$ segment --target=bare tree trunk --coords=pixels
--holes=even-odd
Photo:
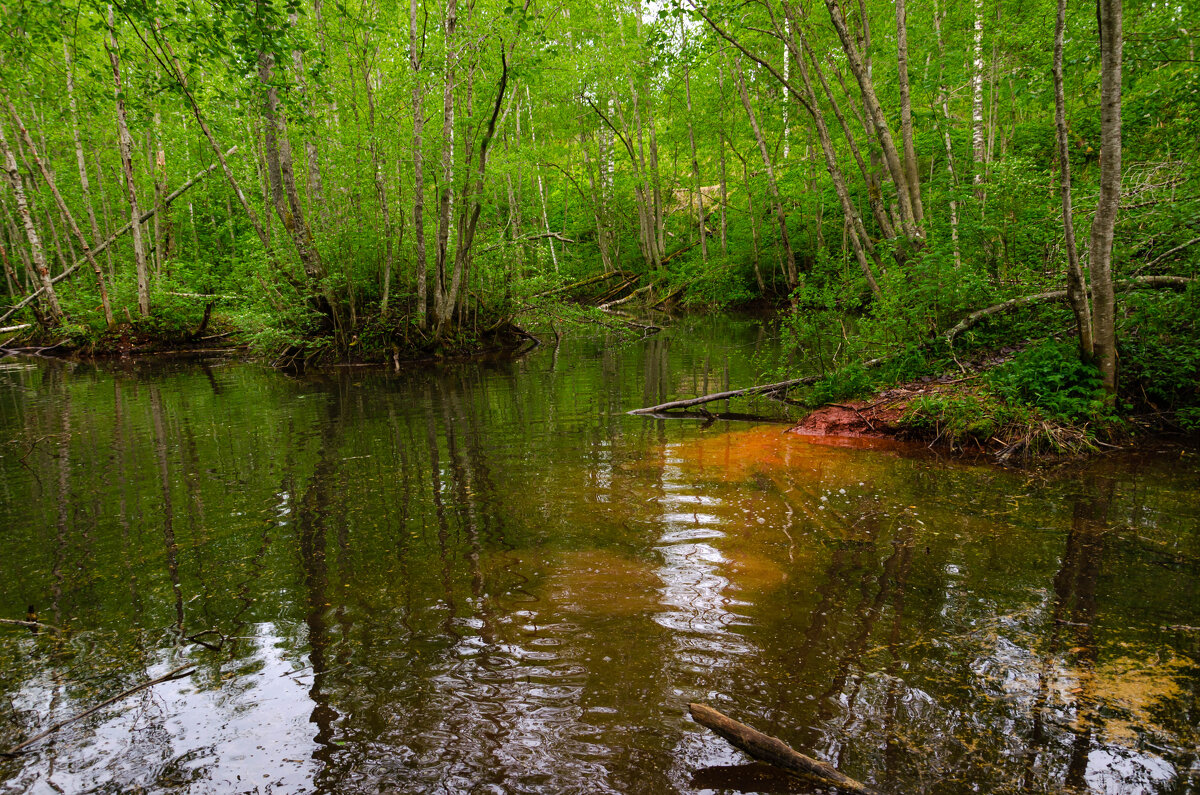
[[[747,210],[752,232],[752,261],[753,269],[760,295],[766,295],[766,287],[760,265],[760,250],[761,250],[758,218],[754,207],[753,194],[748,164],[745,159],[741,159],[748,206]]]
[[[983,17],[981,0],[974,0],[975,17],[974,22],[973,66],[971,79],[972,91],[972,129],[973,151],[973,181],[976,187],[976,198],[984,202],[985,190],[983,186],[984,176],[985,144],[983,122],[983,92],[982,88],[983,72],[982,44],[983,36]]]
[[[102,271],[92,252],[88,243],[56,186],[53,176],[40,156],[31,136],[18,115],[10,99],[5,93],[4,99],[11,117],[29,150],[30,155],[52,195],[60,212],[66,220],[81,249],[85,258],[92,268],[97,281],[98,289],[107,326],[111,329],[116,325]]]
[[[163,199],[169,192],[167,177],[165,148],[162,140],[160,103],[156,100],[153,113],[153,134],[155,143],[154,166],[154,191],[156,208],[160,208]],[[170,213],[159,211],[153,216],[154,259],[156,274],[160,272],[169,254],[171,231]]]
[[[63,38],[64,57],[68,95],[68,101],[77,166],[79,171],[82,195],[92,234],[92,240],[101,240],[101,235],[91,196],[91,189],[81,136],[76,98],[75,94],[73,61],[66,38]]]
[[[294,243],[306,275],[311,282],[325,277],[325,270],[304,218],[295,185],[289,144],[283,119],[279,112],[277,88],[272,84],[272,56],[261,50],[258,56],[258,76],[265,89],[263,109],[264,115],[264,145],[273,204],[277,215]]]
[[[130,209],[132,236],[135,259],[139,312],[142,317],[148,317],[150,313],[148,270],[141,225],[138,221],[141,215],[138,204],[132,164],[132,143],[127,125],[123,86],[120,73],[119,46],[112,6],[108,10],[108,26],[111,37],[109,53],[114,82],[121,165]]]
[[[380,205],[385,239],[385,267],[383,279],[380,309],[381,314],[386,314],[388,304],[394,257],[393,235],[386,187],[381,167],[376,133],[374,93],[371,84],[373,70],[368,55],[368,43],[365,38],[363,65],[364,83],[368,105],[368,125],[369,145],[377,197]]]
[[[488,151],[495,133],[496,123],[506,90],[508,74],[507,60],[502,48],[501,55],[502,71],[492,112],[486,131],[481,139],[470,213],[455,253],[455,266],[448,294],[442,302],[442,308],[437,319],[437,330],[439,334],[455,306],[463,275],[470,258],[476,229],[481,210]]]
[[[958,224],[958,208],[954,193],[957,187],[957,180],[954,168],[954,156],[950,132],[951,120],[949,109],[947,88],[944,76],[945,72],[944,63],[939,65],[939,100],[942,108],[944,124],[943,129],[943,140],[947,158],[947,170],[949,174],[951,195],[949,203],[952,245],[956,269],[961,267]],[[945,52],[942,31],[942,19],[944,14],[935,0],[934,19],[939,58],[944,60]]]
[[[856,234],[851,236],[856,255],[872,293],[878,297],[881,293],[866,257],[864,247],[868,249],[877,265],[881,265],[877,254],[848,193],[836,155],[801,52],[791,32],[802,29],[802,25],[794,24],[786,37],[772,15],[777,35],[784,39],[801,74],[804,90],[800,91],[791,82],[786,80],[770,64],[758,59],[758,63],[769,71],[801,104],[814,120],[826,159],[826,166],[841,202],[847,223],[855,226]],[[755,57],[701,10],[697,9],[713,29],[722,37],[750,57]],[[791,14],[791,8],[784,2],[785,13]]]
[[[875,220],[885,238],[890,239],[895,238],[896,232],[883,202],[878,179],[868,170],[854,136],[836,98],[833,93],[817,58],[809,44],[801,26],[795,25],[799,32],[801,48],[808,54],[810,62],[821,84],[857,165],[860,173],[867,187],[868,202]],[[815,92],[811,101],[814,114],[821,114],[820,106],[816,103]],[[825,142],[822,138],[822,147],[825,148]],[[824,125],[823,119],[819,124]]]
[[[104,237],[108,237],[112,228],[110,211],[107,198],[107,194],[104,188],[103,169],[100,154],[98,151],[95,155],[96,175],[96,187],[99,194],[104,223]],[[110,281],[116,278],[111,248],[107,248],[105,254],[107,271]]]
[[[547,233],[545,240],[550,253],[555,272],[560,271],[556,251],[550,234],[546,196],[543,180],[541,166],[536,166],[536,175],[539,197],[542,210],[543,226],[543,231]],[[529,87],[527,84],[525,88],[527,110],[529,119],[529,130],[532,148],[536,153],[537,147],[536,134],[533,121],[533,110]]]
[[[168,67],[191,107],[192,113],[222,169],[227,182],[234,192],[260,240],[268,257],[273,257],[273,250],[269,234],[250,204],[227,161],[226,156],[217,142],[194,96],[189,87],[186,75],[167,38],[159,35],[155,32],[155,40],[162,49],[166,61],[160,61]]]
[[[322,218],[325,212],[318,146],[311,133],[304,136],[306,184],[308,194],[310,214]],[[307,83],[302,51],[293,49],[293,65],[296,75],[298,91],[302,104],[308,105]],[[317,18],[319,28],[323,28],[322,7],[321,0],[314,0],[314,13]],[[290,15],[291,25],[296,26],[299,14],[293,11]],[[323,36],[322,38],[322,54],[324,51]]]
[[[788,234],[786,218],[784,213],[769,151],[755,113],[750,101],[739,56],[734,55],[734,64],[740,97],[754,133],[766,172],[768,187],[772,200],[786,260],[786,279],[789,290],[795,289],[798,283],[795,258]]]
[[[1068,299],[1076,320],[1080,353],[1083,358],[1090,360],[1094,354],[1091,316],[1086,285],[1079,259],[1073,221],[1073,216],[1068,131],[1065,114],[1065,100],[1063,70],[1063,49],[1066,9],[1066,0],[1058,0],[1053,65],[1057,141],[1060,166],[1060,186],[1066,250],[1068,263],[1067,276]]]
[[[919,224],[924,215],[920,194],[918,164],[913,141],[912,118],[908,72],[908,50],[905,0],[896,0],[898,75],[901,108],[900,112],[901,128],[905,160],[904,165],[906,177],[910,188],[914,216]]]
[[[447,284],[448,247],[453,206],[454,127],[457,54],[455,50],[454,34],[457,22],[457,0],[448,0],[443,24],[444,30],[445,62],[443,86],[443,118],[441,163],[442,167],[438,212],[438,223],[434,299],[435,328],[440,332],[444,317],[448,317],[449,309],[444,306]]]
[[[63,318],[63,313],[53,286],[42,242],[35,227],[16,160],[5,136],[2,123],[0,125],[0,153],[3,157],[6,176],[15,196],[18,214],[24,227],[25,235],[29,245],[37,278],[45,292],[45,299],[48,315],[49,324],[53,326],[60,324]]]
[[[727,221],[728,194],[727,171],[725,151],[726,145],[725,116],[726,105],[724,79],[724,68],[717,67],[717,73],[720,96],[720,107],[718,111],[718,138],[720,177],[720,241],[722,256],[728,256],[727,231],[728,226]]]
[[[688,118],[687,119],[691,159],[691,169],[693,180],[696,216],[699,227],[699,234],[702,262],[707,263],[708,257],[707,237],[705,225],[706,215],[704,207],[704,198],[701,192],[701,179],[696,147],[693,120],[693,111],[690,84],[690,67],[685,59],[684,68],[685,92]],[[683,15],[680,16],[681,47],[686,49],[686,29],[684,22]],[[785,115],[785,160],[787,143],[786,130],[787,121]],[[684,59],[688,58],[685,52]]]
[[[424,197],[425,189],[424,176],[423,129],[424,125],[423,90],[421,75],[422,57],[424,49],[424,32],[422,28],[418,47],[418,0],[410,0],[409,14],[410,64],[413,74],[412,102],[413,106],[413,124],[412,151],[414,174],[414,188],[413,211],[417,302],[415,312],[419,329],[424,330],[427,325],[427,272],[424,221]]]
[[[1090,268],[1093,308],[1094,351],[1106,391],[1114,396],[1117,386],[1117,356],[1115,330],[1115,302],[1111,268],[1114,232],[1121,188],[1122,137],[1121,112],[1123,32],[1122,30],[1122,0],[1098,0],[1101,65],[1101,108],[1100,193],[1091,231]]]
[[[858,83],[878,141],[883,151],[885,163],[896,186],[902,225],[907,236],[918,240],[921,236],[919,225],[922,219],[916,212],[919,207],[919,184],[910,184],[902,167],[887,120],[877,97],[873,83],[848,28],[842,11],[836,0],[826,0],[826,5],[846,55],[848,64]]]

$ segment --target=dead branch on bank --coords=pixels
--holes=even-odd
[[[1060,300],[1067,298],[1067,290],[1058,290],[1038,294],[1014,298],[972,313],[942,335],[948,344],[952,344],[955,337],[987,318],[1020,307]],[[1143,276],[1120,281],[1114,284],[1114,289],[1121,291],[1140,288],[1173,288],[1186,287],[1195,280],[1189,277],[1171,276]]]
[[[171,203],[217,167],[218,163],[214,163],[200,172],[163,199],[161,203],[140,216],[139,223],[145,223],[159,211],[168,208]],[[127,223],[91,250],[93,257],[101,253],[132,228],[132,223]],[[40,288],[8,309],[0,318],[1,323],[34,301],[43,293],[45,288]],[[57,284],[71,275],[85,260],[79,260],[51,279],[51,284]],[[237,146],[231,148],[225,153],[226,157],[236,151]]]
[[[650,290],[656,285],[652,282],[634,290],[628,295],[622,298],[604,303],[600,304],[598,308],[603,311],[609,311],[614,307],[625,304],[637,297],[637,296]]]
[[[710,729],[734,746],[756,759],[776,766],[791,774],[805,778],[815,778],[845,791],[862,795],[878,795],[877,791],[845,775],[830,765],[797,752],[781,740],[762,733],[746,725],[733,720],[706,705],[689,703],[689,712],[696,722]]]
[[[634,415],[659,415],[674,409],[688,408],[719,400],[757,395],[784,395],[789,388],[810,384],[824,378],[826,374],[818,374],[786,381],[711,394],[694,398],[672,401],[655,406],[632,410],[626,413]],[[1067,290],[1059,290],[1014,298],[974,312],[945,332],[933,336],[921,343],[921,347],[929,347],[940,339],[951,345],[958,335],[990,317],[1020,307],[1066,299]],[[1118,282],[1114,288],[1121,291],[1143,288],[1180,288],[1189,286],[1195,279],[1187,277],[1165,275],[1136,277]],[[898,355],[900,351],[864,362],[861,366],[868,369],[886,362]]]

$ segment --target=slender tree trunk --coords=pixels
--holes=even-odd
[[[186,75],[167,38],[156,33],[155,40],[165,56],[164,64],[168,67],[174,79],[186,98],[199,127],[221,167],[227,182],[239,201],[247,217],[250,221],[268,256],[273,258],[273,250],[269,234],[241,188],[226,158],[225,153],[217,142],[198,103],[189,87]]]
[[[368,103],[368,123],[369,145],[377,197],[380,205],[385,241],[385,267],[383,276],[380,312],[386,315],[388,304],[394,257],[394,248],[387,192],[380,161],[375,123],[375,109],[374,92],[371,86],[372,70],[370,61],[367,57],[368,49],[364,40],[364,60],[363,67],[365,91]]]
[[[699,234],[702,262],[707,263],[708,257],[707,235],[705,225],[706,215],[704,205],[704,198],[701,192],[701,184],[700,171],[697,154],[693,121],[693,110],[690,86],[690,70],[685,52],[684,73],[686,102],[687,110],[687,121],[690,149],[696,216],[699,227]],[[682,14],[680,20],[681,46],[686,50],[686,30]],[[785,160],[786,158],[786,127],[787,123],[785,115]]]
[[[739,56],[734,56],[734,64],[740,97],[749,120],[765,167],[768,186],[780,232],[786,263],[785,275],[789,291],[795,289],[798,283],[795,257],[788,234],[787,224],[769,151],[755,112],[751,105]]]
[[[974,28],[973,65],[971,81],[972,91],[972,129],[973,151],[973,180],[977,199],[982,203],[985,197],[984,178],[985,158],[986,154],[983,121],[983,59],[982,55],[983,23],[982,0],[974,0]]]
[[[53,286],[42,242],[35,226],[16,159],[4,133],[4,125],[0,123],[0,153],[3,157],[7,180],[13,190],[19,215],[32,256],[37,279],[44,291],[49,324],[54,327],[63,321],[63,313]]]
[[[52,195],[60,212],[68,224],[85,258],[92,268],[96,278],[102,306],[108,328],[114,328],[116,324],[102,270],[95,258],[88,243],[58,189],[52,174],[41,157],[28,130],[22,122],[9,98],[5,94],[4,99],[11,117],[29,150],[30,155]]]
[[[1091,316],[1086,286],[1078,254],[1073,219],[1068,130],[1066,121],[1063,70],[1063,50],[1066,10],[1066,0],[1058,0],[1053,65],[1057,142],[1060,165],[1060,186],[1066,250],[1068,263],[1067,276],[1068,299],[1075,316],[1080,353],[1083,358],[1090,360],[1094,353]]]
[[[95,155],[96,177],[96,188],[99,195],[104,224],[103,229],[105,238],[109,237],[112,226],[107,194],[104,188],[104,174],[100,155],[98,151]],[[105,250],[106,267],[110,282],[116,279],[111,247]]]
[[[872,80],[850,33],[841,9],[836,0],[826,0],[826,5],[845,52],[850,70],[857,80],[878,141],[883,151],[885,163],[896,187],[902,225],[907,236],[918,240],[921,236],[919,225],[922,219],[917,213],[919,206],[919,184],[910,184],[902,167],[886,117],[879,102]]]
[[[853,156],[867,189],[868,202],[875,220],[885,238],[892,239],[897,235],[883,202],[879,181],[868,169],[853,134],[836,98],[833,93],[818,60],[800,26],[796,25],[800,32],[799,42],[820,82]],[[812,99],[814,116],[823,113],[816,102],[815,91]],[[823,118],[818,124],[825,125]],[[826,147],[822,138],[822,149]]]
[[[136,271],[139,312],[142,317],[150,317],[150,308],[148,269],[141,225],[139,219],[141,215],[137,199],[132,162],[132,143],[128,129],[119,58],[119,44],[115,26],[113,8],[108,8],[108,26],[111,37],[109,53],[114,82],[120,156],[127,197],[129,203]]]
[[[440,192],[438,210],[438,222],[434,301],[435,325],[439,334],[449,310],[444,304],[448,286],[447,275],[450,230],[453,211],[454,135],[455,93],[457,79],[456,68],[457,55],[454,35],[457,22],[457,0],[447,0],[445,15],[443,22],[445,55],[445,63],[443,85],[443,115]]]
[[[742,159],[744,183],[747,196],[747,210],[752,232],[752,261],[753,269],[760,295],[765,295],[767,289],[760,265],[760,249],[761,251],[758,217],[754,205],[750,173],[747,161]]]
[[[310,217],[324,218],[325,213],[322,181],[318,146],[310,129],[304,136],[305,162],[305,174]],[[302,105],[309,106],[306,76],[302,52],[297,49],[292,53],[298,91]],[[319,29],[323,29],[322,7],[321,0],[314,0],[314,13],[317,18]],[[298,13],[292,12],[289,17],[293,28],[298,22]],[[322,54],[324,48],[322,35]]]
[[[64,58],[68,96],[68,104],[71,121],[76,160],[80,178],[82,196],[93,240],[101,240],[101,234],[93,205],[89,175],[84,153],[75,92],[73,59],[65,37],[63,43]]]
[[[944,13],[935,0],[934,19],[939,58],[939,99],[943,115],[943,140],[947,158],[947,168],[950,184],[950,197],[949,204],[953,253],[956,268],[961,268],[961,258],[959,242],[958,217],[958,209],[955,194],[958,185],[954,167],[954,155],[950,132],[951,122],[948,100],[948,92],[945,80],[945,70],[943,61],[945,56],[944,42],[942,36],[942,21]]]
[[[166,163],[166,154],[162,136],[160,103],[156,100],[153,113],[153,134],[155,143],[154,166],[154,191],[156,208],[161,208],[162,200],[169,193]],[[169,255],[171,229],[170,214],[159,210],[153,218],[154,258],[156,275],[161,271]],[[158,74],[156,69],[156,80]]]
[[[896,0],[898,71],[901,129],[905,160],[904,165],[905,174],[910,189],[914,215],[918,223],[922,220],[924,215],[919,186],[918,163],[913,141],[912,116],[908,72],[908,57],[906,7],[905,0]]]
[[[1117,357],[1115,327],[1115,301],[1111,270],[1114,233],[1121,188],[1122,138],[1121,111],[1123,38],[1122,0],[1098,0],[1101,65],[1101,108],[1100,193],[1091,231],[1090,268],[1093,308],[1094,351],[1106,391],[1115,396],[1117,385]]]
[[[725,115],[726,103],[724,80],[724,68],[717,67],[717,74],[720,97],[720,106],[718,110],[718,146],[720,177],[720,243],[722,255],[728,256],[727,232],[728,184],[727,180]]]
[[[263,107],[264,119],[264,146],[272,199],[276,213],[296,248],[306,275],[311,282],[325,277],[325,270],[304,218],[294,180],[290,148],[284,121],[279,111],[277,88],[271,83],[273,74],[272,56],[261,50],[258,56],[258,77],[265,90]]]
[[[546,244],[550,252],[555,272],[559,272],[559,264],[553,240],[549,235],[551,231],[549,226],[546,194],[544,186],[541,166],[535,168],[539,196],[542,212],[543,230],[546,234]],[[530,96],[529,86],[525,85],[526,105],[528,114],[531,145],[535,154],[537,151],[537,142],[533,116],[533,106]]]
[[[482,206],[487,159],[490,144],[495,134],[496,123],[506,90],[508,74],[506,57],[502,49],[501,54],[502,71],[492,112],[487,128],[480,142],[476,176],[470,212],[455,254],[455,265],[449,292],[442,304],[442,311],[439,315],[437,329],[439,334],[455,306],[463,275],[469,263],[476,229]]]
[[[759,60],[759,64],[768,70],[801,104],[814,120],[826,159],[826,166],[842,204],[847,223],[854,225],[859,234],[851,237],[855,242],[855,252],[870,288],[877,297],[880,291],[862,248],[867,247],[878,265],[879,260],[846,188],[828,130],[814,92],[800,49],[791,35],[784,35],[772,16],[778,36],[785,40],[802,77],[804,91],[799,90],[791,82],[786,80],[769,63]],[[708,23],[720,36],[736,46],[745,54],[753,56],[705,13],[700,11]],[[784,2],[785,13],[791,14],[789,6]],[[801,29],[800,25],[793,24],[792,30]]]
[[[424,126],[423,89],[421,75],[422,58],[424,47],[424,32],[421,28],[419,42],[417,14],[420,0],[410,0],[409,12],[410,64],[413,74],[412,102],[413,116],[412,152],[414,175],[414,187],[413,210],[417,302],[415,312],[419,329],[424,330],[427,325],[427,289],[426,276],[427,272],[424,221],[424,196],[425,192],[424,175],[423,130]]]

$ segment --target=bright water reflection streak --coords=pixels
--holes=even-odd
[[[21,618],[30,603],[65,635],[0,628],[0,749],[188,660],[197,666],[192,675],[145,690],[55,734],[18,759],[0,759],[0,792],[597,792],[806,791],[756,767],[685,717],[686,702],[701,699],[891,792],[1190,792],[1197,786],[1200,471],[1188,455],[1109,459],[1060,476],[1034,477],[894,450],[828,447],[781,435],[781,426],[642,420],[623,410],[683,394],[753,381],[752,353],[767,347],[760,323],[716,318],[686,324],[645,343],[576,339],[513,362],[451,366],[400,374],[348,371],[294,380],[256,365],[219,361],[157,365],[0,361],[0,532],[4,533],[0,617]]]

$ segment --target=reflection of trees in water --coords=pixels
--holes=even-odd
[[[381,384],[362,374],[276,386],[269,420],[257,408],[224,425],[238,390],[227,389],[213,415],[211,371],[187,381],[119,379],[98,409],[78,379],[71,394],[34,408],[26,434],[49,437],[28,460],[41,478],[4,482],[1,499],[29,503],[34,551],[15,568],[35,570],[43,615],[118,635],[119,671],[95,665],[82,674],[138,679],[178,634],[214,627],[233,637],[218,654],[194,648],[189,653],[206,661],[192,694],[170,700],[159,690],[132,712],[147,730],[113,747],[117,763],[159,758],[179,769],[225,771],[246,736],[230,728],[190,761],[182,757],[171,709],[191,721],[259,716],[287,692],[289,757],[304,757],[319,790],[543,787],[543,792],[586,779],[596,790],[659,791],[688,780],[686,762],[671,768],[686,725],[673,708],[681,692],[728,692],[743,711],[738,716],[858,775],[906,792],[1041,789],[1096,783],[1087,761],[1114,746],[1105,685],[1108,640],[1129,637],[1104,619],[1130,614],[1131,594],[1153,587],[1148,570],[1182,578],[1178,555],[1156,568],[1130,533],[1106,530],[1105,511],[1122,514],[1128,483],[1087,485],[1067,532],[1049,532],[1053,513],[1013,512],[1010,540],[981,533],[979,515],[934,539],[917,524],[879,514],[873,498],[849,509],[861,523],[838,523],[812,507],[818,493],[790,497],[788,537],[731,533],[710,546],[730,559],[709,567],[742,590],[716,590],[717,605],[735,624],[720,627],[751,652],[709,651],[719,665],[686,667],[679,631],[654,623],[655,603],[606,613],[581,565],[613,568],[605,582],[656,590],[654,544],[664,513],[643,499],[666,492],[663,471],[638,468],[648,444],[694,433],[666,422],[630,422],[621,416],[642,370],[670,395],[679,382],[662,341],[623,370],[619,354],[606,350],[592,382],[526,362],[483,370],[454,366]],[[976,473],[913,468],[867,488],[906,503],[943,503],[980,484]],[[293,690],[268,692],[258,674],[304,664]],[[789,579],[756,581],[730,553],[746,551]],[[59,691],[59,718],[96,700],[68,681]],[[1144,614],[1189,624],[1193,615],[1166,596]],[[84,752],[64,735],[56,747],[61,781]],[[1182,681],[1169,720],[1186,723],[1196,686]],[[93,733],[99,741],[130,725],[111,715]],[[49,665],[27,678],[51,698]],[[774,499],[766,475],[753,499]],[[124,783],[146,784],[145,770]],[[845,472],[820,472],[826,484]]]
[[[773,623],[748,631],[763,647],[764,660],[736,677],[757,683],[741,695],[742,684],[722,682],[738,706],[800,749],[819,754],[850,774],[913,792],[939,792],[974,786],[997,792],[1096,786],[1150,792],[1163,786],[1165,764],[1151,751],[1124,745],[1105,730],[1108,690],[1098,684],[1097,617],[1111,599],[1101,575],[1117,484],[1110,478],[1097,478],[1070,504],[1057,571],[1048,577],[1046,603],[988,602],[974,594],[1038,592],[1036,578],[1024,586],[1001,582],[1013,561],[996,563],[994,553],[966,553],[979,540],[965,536],[954,543],[963,568],[939,561],[946,548],[931,556],[929,531],[900,516],[891,531],[869,514],[850,529],[835,516],[821,532],[834,539],[818,570],[760,604],[760,610],[780,609]],[[768,682],[771,701],[759,705],[752,692]],[[1016,552],[1022,568],[1037,570],[1030,553]],[[1029,543],[1020,534],[1011,543]]]
[[[316,464],[302,492],[293,495],[298,561],[304,596],[304,620],[312,680],[307,694],[313,705],[309,720],[315,727],[313,758],[320,763],[316,784],[323,789],[342,775],[336,760],[335,724],[340,714],[329,702],[326,692],[326,676],[330,673],[328,656],[331,643],[327,618],[330,595],[326,537],[328,520],[332,509],[330,495],[337,467],[341,426],[341,394],[331,390],[325,397],[327,415],[323,418]]]

